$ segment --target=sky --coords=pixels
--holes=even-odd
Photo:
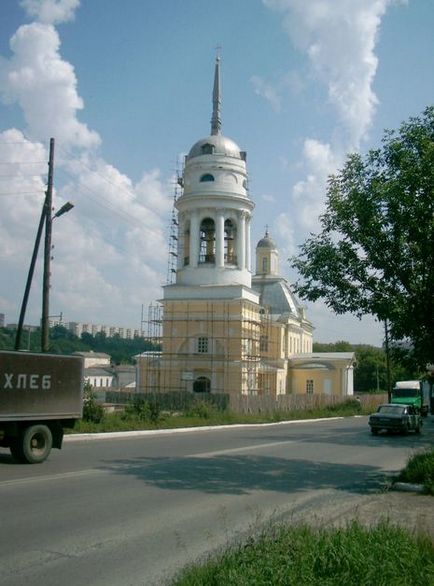
[[[51,270],[50,315],[69,321],[97,323],[140,329],[143,306],[145,319],[149,304],[161,299],[168,272],[168,248],[176,172],[193,143],[210,134],[211,100],[216,47],[221,54],[222,132],[247,152],[250,194],[255,203],[252,224],[252,246],[264,235],[266,227],[280,250],[280,272],[293,283],[297,278],[287,259],[296,254],[306,237],[319,230],[318,216],[325,209],[327,176],[343,167],[347,153],[379,147],[384,129],[393,129],[434,102],[434,4],[433,0],[108,0],[0,0],[0,312],[6,315],[6,323],[17,323],[47,181],[49,140],[55,138],[53,212],[70,200],[75,208],[53,222],[53,246]],[[308,318],[314,323],[314,341],[383,344],[383,328],[374,319],[332,315],[322,303],[306,304]],[[29,300],[25,323],[39,324],[41,314],[42,284],[41,249]]]

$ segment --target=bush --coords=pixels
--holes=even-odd
[[[94,393],[92,385],[87,381],[84,386],[83,393],[83,416],[82,418],[86,421],[93,423],[100,423],[104,417],[104,410],[102,405],[97,402]]]
[[[421,453],[416,454],[410,457],[406,466],[401,472],[398,479],[401,481],[406,482],[418,483],[423,484],[426,491],[430,494],[434,494],[434,448]]]
[[[157,423],[160,419],[160,407],[156,401],[151,401],[146,399],[141,396],[137,396],[128,404],[125,410],[125,419],[132,416],[136,418],[140,421],[149,421],[153,423]]]
[[[216,411],[212,404],[206,401],[202,400],[196,400],[190,407],[186,412],[187,417],[197,417],[205,419],[210,419]]]

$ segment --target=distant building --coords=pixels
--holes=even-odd
[[[74,334],[79,337],[84,333],[88,333],[93,336],[99,333],[105,334],[108,337],[113,337],[116,335],[123,339],[132,339],[136,337],[143,337],[142,332],[138,329],[134,329],[115,326],[110,326],[102,324],[85,323],[70,321],[62,324]]]
[[[4,313],[0,313],[0,327],[4,327],[5,325],[5,315]]]

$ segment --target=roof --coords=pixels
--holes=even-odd
[[[278,314],[278,315],[290,313],[300,318],[302,311],[302,307],[298,302],[287,281],[282,277],[266,278],[268,277],[252,277],[252,287],[256,292],[260,294],[260,301],[261,305],[268,307],[271,314]]]
[[[81,356],[85,358],[99,358],[110,359],[110,355],[103,353],[88,351],[90,352],[80,351],[76,351],[72,354]]]
[[[245,156],[240,149],[240,147],[232,140],[220,134],[208,136],[199,140],[192,146],[186,160],[203,155],[222,155],[244,160]],[[206,145],[211,145],[207,150]]]

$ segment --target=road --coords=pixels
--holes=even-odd
[[[248,531],[252,531],[268,519],[302,519],[325,507],[355,507],[367,494],[377,491],[388,473],[400,470],[414,449],[432,445],[432,434],[374,437],[370,435],[365,417],[191,431],[106,439],[68,439],[62,451],[54,450],[45,464],[31,466],[15,464],[5,450],[0,453],[0,581],[3,586],[63,585],[120,586],[154,585],[169,579],[178,568]]]

